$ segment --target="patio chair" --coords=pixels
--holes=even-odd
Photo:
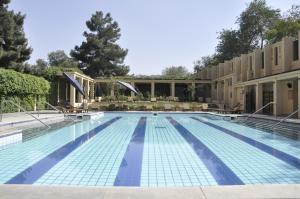
[[[226,106],[223,104],[217,104],[219,105],[215,104],[210,104],[209,108],[208,106],[208,111],[215,112],[219,112],[226,109],[223,108]]]
[[[148,104],[146,105],[145,106],[145,110],[148,111],[152,111],[153,110],[153,106]]]

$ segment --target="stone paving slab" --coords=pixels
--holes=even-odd
[[[0,185],[0,199],[61,199],[59,198],[67,199],[120,199],[118,198],[127,199],[173,199],[247,199],[293,199],[300,198],[300,185],[255,185],[233,186],[222,186],[200,187],[192,187],[188,188],[181,187],[175,188],[157,188],[111,187],[106,188],[102,187],[99,188],[95,187],[77,187],[55,186],[44,186],[22,185]]]
[[[299,199],[300,197],[300,185],[246,185],[242,186],[219,186],[203,187],[202,189],[204,194],[206,198],[211,199],[235,199],[233,198],[240,199],[254,199],[258,198],[269,199]]]

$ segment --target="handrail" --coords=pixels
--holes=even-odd
[[[64,117],[67,115],[62,111],[57,108],[51,104],[47,102],[44,103],[46,104],[55,110],[56,110],[64,114]],[[74,124],[76,121],[76,120],[70,117],[68,118],[71,119],[73,122]]]
[[[62,111],[58,109],[54,106],[47,102],[44,103],[49,106],[53,109],[59,112],[63,112]]]
[[[3,108],[3,104],[6,103],[10,103],[22,110],[25,114],[29,115],[35,119],[37,120],[48,128],[50,128],[50,126],[38,118],[32,114],[26,111],[24,108],[10,100],[4,100],[1,102],[0,109],[0,115],[1,113],[0,121],[2,121],[2,117],[3,113],[2,112]]]
[[[272,104],[276,104],[276,102],[272,102],[274,101],[267,103],[267,104],[260,108],[250,115],[243,121],[245,122],[246,121],[255,114],[262,110],[268,106]]]
[[[297,110],[293,112],[284,118],[279,121],[278,123],[274,124],[271,128],[272,130],[276,128],[274,127],[276,127],[280,124],[288,119],[300,111],[300,109],[297,109]]]

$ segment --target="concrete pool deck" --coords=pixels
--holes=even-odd
[[[44,186],[22,185],[0,185],[0,198],[3,199],[46,199],[57,199],[61,198],[66,199],[77,199],[81,198],[88,199],[115,199],[119,198],[134,199],[153,199],[157,198],[172,199],[247,199],[284,199],[293,199],[300,198],[300,185],[254,185],[232,186],[219,186],[197,187],[158,188],[148,188],[126,187],[110,187],[106,188],[102,187],[79,187],[57,186]]]

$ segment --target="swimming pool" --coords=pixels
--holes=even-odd
[[[4,149],[0,150],[0,184],[64,185],[81,186],[135,186],[152,187],[185,186],[232,185],[255,184],[291,184],[300,183],[300,142],[280,136],[224,120],[220,117],[209,116],[205,114],[182,114],[160,113],[156,116],[149,113],[105,113],[103,117],[85,121],[64,127],[39,136],[33,137],[9,146]]]

